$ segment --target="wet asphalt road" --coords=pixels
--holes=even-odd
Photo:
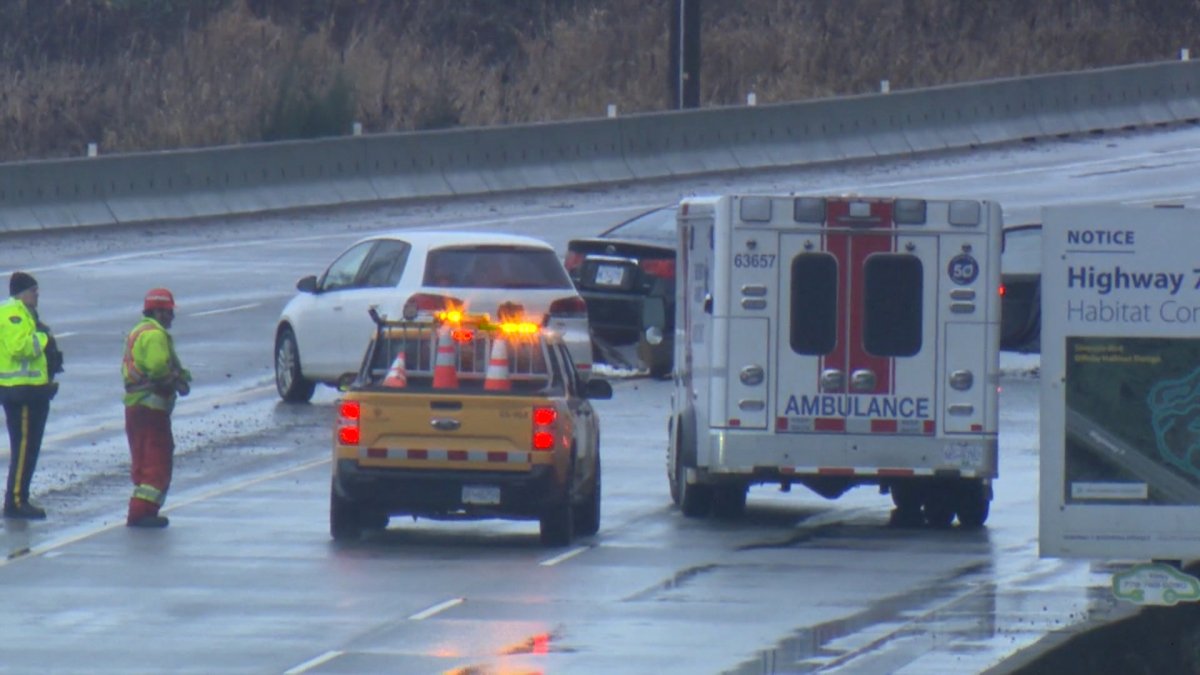
[[[0,561],[0,672],[441,672],[465,667],[475,672],[777,672],[954,673],[982,671],[1043,636],[1115,610],[1104,594],[1110,567],[1037,558],[1037,383],[1030,358],[1008,358],[1001,402],[1001,472],[988,528],[972,532],[888,528],[890,500],[862,487],[830,502],[798,488],[791,494],[755,487],[743,521],[688,521],[669,506],[664,466],[669,382],[619,378],[614,399],[597,404],[603,424],[604,504],[601,533],[566,549],[542,549],[534,522],[393,522],[390,530],[352,547],[328,541],[328,443],[334,393],[322,389],[311,406],[278,405],[270,384],[272,324],[298,276],[316,272],[355,237],[385,227],[449,225],[538,234],[560,247],[572,236],[589,235],[646,206],[669,201],[694,188],[662,184],[445,204],[408,205],[220,222],[6,238],[0,251],[0,274],[27,268],[41,280],[44,319],[59,334],[68,363],[33,490],[52,515],[46,522],[4,521],[0,542],[8,557]],[[1036,216],[1037,205],[1098,198],[1194,200],[1195,189],[1195,131],[1070,142],[908,164],[705,180],[695,191],[738,190],[989,197],[1002,201],[1012,221]],[[173,288],[181,306],[174,334],[198,385],[177,411],[178,458],[166,532],[130,531],[121,526],[128,492],[118,369],[122,335],[138,317],[141,294],[159,284]]]

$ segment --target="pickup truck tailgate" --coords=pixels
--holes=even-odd
[[[535,452],[532,447],[533,412],[536,407],[552,407],[550,400],[534,397],[457,394],[437,395],[393,392],[377,393],[362,391],[352,395],[360,404],[360,442],[358,446],[358,463],[364,467],[442,470],[529,471],[535,464],[553,464],[553,452]]]

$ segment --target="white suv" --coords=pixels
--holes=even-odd
[[[341,253],[320,277],[306,275],[295,286],[301,292],[284,307],[275,332],[274,353],[276,388],[284,402],[308,402],[317,383],[335,385],[343,375],[355,372],[375,326],[368,311],[373,306],[381,316],[399,318],[406,302],[415,295],[422,301],[436,303],[444,300],[462,305],[467,312],[497,315],[499,305],[512,302],[522,306],[527,317],[540,319],[544,327],[561,334],[582,377],[591,375],[592,352],[586,307],[552,247],[539,239],[515,235],[454,232],[399,231],[363,238]]]

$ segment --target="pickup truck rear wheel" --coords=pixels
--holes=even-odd
[[[275,379],[278,394],[283,401],[293,403],[305,403],[311,399],[315,390],[315,382],[305,378],[302,373],[297,342],[294,333],[290,327],[284,327],[280,332],[277,338],[275,348]]]
[[[549,546],[565,546],[570,544],[575,534],[576,513],[574,501],[576,497],[575,476],[575,463],[573,457],[566,473],[566,485],[559,502],[548,506],[539,518],[540,539],[543,544]]]
[[[338,495],[336,489],[331,486],[330,509],[330,530],[332,538],[336,541],[341,542],[357,541],[361,537],[363,530],[363,526],[359,509],[353,502]]]
[[[541,515],[539,524],[540,528],[540,539],[543,544],[549,546],[568,546],[574,537],[574,506],[569,498],[557,505],[550,507]]]
[[[597,456],[593,483],[586,499],[574,512],[575,521],[574,525],[576,533],[583,536],[595,535],[600,527],[601,499],[601,484],[600,461],[599,456]]]

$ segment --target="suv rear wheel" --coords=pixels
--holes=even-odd
[[[305,379],[302,373],[298,348],[294,333],[290,327],[284,327],[277,337],[275,349],[275,378],[277,391],[281,399],[287,402],[300,403],[308,402],[312,398],[315,388],[315,382]]]

